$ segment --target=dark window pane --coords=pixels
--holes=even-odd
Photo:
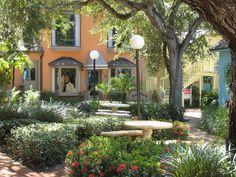
[[[64,92],[72,93],[75,92],[75,88],[76,76],[76,69],[74,68],[62,68],[61,71],[61,91]]]
[[[36,79],[36,69],[35,68],[31,68],[30,71],[30,73],[31,81],[35,81]]]
[[[75,44],[75,17],[74,15],[70,15],[70,17],[68,23],[70,23],[70,28],[65,31],[64,32],[62,28],[60,28],[60,27],[56,29],[56,44],[59,46],[74,46]]]
[[[111,78],[116,76],[115,73],[115,69],[111,69]]]
[[[120,71],[124,74],[128,74],[127,75],[131,76],[131,69],[122,69],[122,71]]]

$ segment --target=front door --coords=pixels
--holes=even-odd
[[[24,89],[26,90],[30,89],[31,86],[34,90],[38,90],[38,61],[33,61],[33,66],[30,68],[25,68],[24,70],[23,77],[23,81]]]

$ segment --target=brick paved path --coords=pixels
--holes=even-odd
[[[4,153],[1,153],[0,151],[0,177],[62,177],[66,176],[64,170],[64,166],[62,165],[60,165],[53,169],[45,172],[39,173],[33,171],[22,165],[18,162],[16,162],[9,157]]]

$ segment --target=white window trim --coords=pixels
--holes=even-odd
[[[75,88],[75,92],[73,93],[63,92],[61,91],[61,87],[59,87],[59,93],[57,93],[60,96],[78,96],[80,91],[80,74],[81,68],[77,66],[60,66],[58,67],[53,67],[52,70],[52,92],[55,93],[56,93],[55,85],[55,69],[58,68],[58,73],[60,77],[59,76],[59,81],[61,84],[61,69],[66,68],[72,68],[76,69]]]
[[[114,49],[113,42],[113,29],[111,29],[110,31],[109,29],[108,38],[108,48],[113,49]]]
[[[75,30],[75,45],[73,46],[60,46],[56,44],[56,32],[55,28],[53,31],[52,29],[52,34],[51,34],[52,36],[51,47],[60,47],[64,48],[64,47],[68,48],[73,47],[80,47],[80,43],[81,39],[80,40],[81,32],[80,28],[81,24],[80,26],[81,21],[80,18],[80,14],[74,14]]]

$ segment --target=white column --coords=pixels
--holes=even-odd
[[[79,14],[75,14],[75,46],[80,46],[80,15]]]
[[[111,78],[111,69],[108,69],[108,82],[110,82]]]
[[[75,82],[76,86],[76,93],[79,93],[80,89],[80,74],[81,68],[77,68],[76,71],[76,84]]]
[[[52,92],[53,92],[57,91],[55,89],[55,68],[52,68]]]

